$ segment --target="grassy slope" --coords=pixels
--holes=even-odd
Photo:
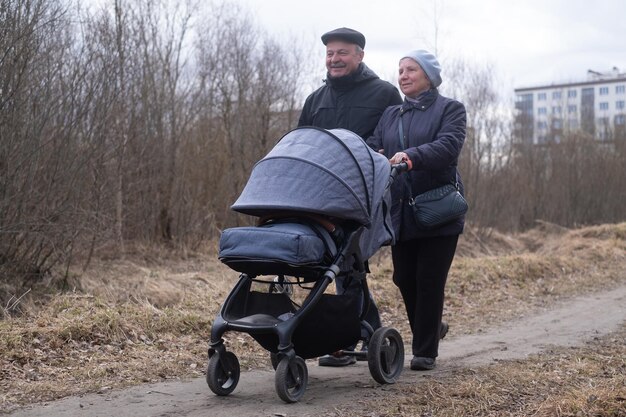
[[[152,250],[138,250],[123,260],[103,260],[75,278],[82,290],[70,293],[49,295],[36,301],[24,301],[22,316],[0,320],[0,410],[6,411],[20,405],[86,392],[101,391],[145,382],[202,375],[205,367],[207,342],[212,319],[238,276],[215,261],[214,250],[191,254],[156,253]],[[626,223],[573,230],[565,230],[546,226],[520,236],[502,236],[496,233],[478,235],[470,231],[464,235],[449,278],[445,316],[457,333],[468,333],[507,320],[531,309],[546,308],[554,300],[609,287],[626,281]],[[397,290],[390,281],[391,266],[385,250],[373,259],[370,286],[379,305],[384,321],[409,335]],[[229,347],[237,353],[244,368],[269,367],[266,353],[246,335],[227,335]],[[439,385],[433,380],[432,395],[423,400],[435,408],[413,410],[410,404],[401,402],[410,412],[403,414],[379,409],[388,415],[418,415],[440,409],[435,415],[453,415],[436,406],[439,397],[444,404],[449,383]],[[481,383],[474,374],[453,375],[461,392],[464,384]],[[516,370],[513,363],[510,370],[499,371],[509,376],[527,369],[527,364]],[[415,392],[399,393],[402,398],[416,398]],[[497,378],[485,370],[485,381]],[[575,383],[566,383],[564,389],[575,390]],[[461,402],[471,403],[468,398],[460,394]],[[589,394],[591,398],[601,398],[596,394]],[[523,410],[514,415],[527,415]],[[523,395],[517,402],[525,403]]]

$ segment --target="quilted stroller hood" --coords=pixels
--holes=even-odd
[[[241,194],[231,208],[237,212],[260,217],[281,211],[313,213],[355,221],[367,228],[361,237],[360,248],[368,259],[382,245],[392,243],[393,235],[389,214],[390,196],[387,188],[390,172],[390,164],[384,156],[373,151],[357,134],[345,129],[328,130],[311,127],[301,127],[287,133],[264,158],[255,164],[248,181]]]

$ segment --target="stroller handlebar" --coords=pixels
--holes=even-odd
[[[392,164],[391,167],[391,171],[389,180],[387,186],[388,189],[400,173],[408,171],[408,165],[405,161],[401,163],[397,164]]]

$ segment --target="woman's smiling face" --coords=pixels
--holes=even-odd
[[[413,98],[417,97],[421,92],[426,91],[432,87],[430,81],[423,70],[417,62],[410,58],[404,58],[400,61],[399,68],[399,76],[398,81],[400,89],[404,95]]]

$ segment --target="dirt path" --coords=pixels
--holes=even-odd
[[[303,398],[299,403],[289,405],[282,402],[274,391],[274,373],[267,371],[243,372],[237,389],[229,397],[217,397],[210,392],[203,378],[182,382],[169,382],[139,386],[126,390],[68,398],[44,405],[39,405],[13,412],[11,416],[157,416],[210,416],[214,417],[251,416],[316,416],[337,406],[367,397],[384,395],[384,391],[393,390],[396,385],[380,386],[372,380],[365,362],[346,368],[319,368],[314,361],[308,361],[309,383]],[[447,338],[442,342],[437,370],[425,373],[404,372],[398,384],[417,384],[424,376],[448,373],[456,369],[484,365],[496,360],[522,358],[541,351],[548,346],[575,346],[591,338],[609,333],[626,321],[626,285],[616,289],[570,300],[554,306],[548,311],[511,322],[499,328],[489,329],[474,335]]]

